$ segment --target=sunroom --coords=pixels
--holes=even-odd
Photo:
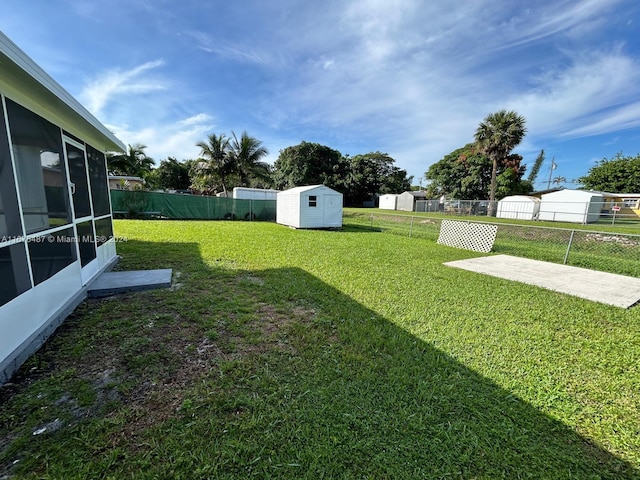
[[[107,178],[105,152],[110,151],[123,151],[125,147],[114,135],[0,31],[0,180],[0,384],[6,381],[31,353],[41,345],[73,308],[85,298],[87,285],[117,260]]]

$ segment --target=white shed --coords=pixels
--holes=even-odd
[[[384,194],[379,197],[379,208],[389,210],[397,210],[397,204],[398,194]]]
[[[422,191],[409,191],[405,192],[397,196],[397,210],[408,211],[412,212],[416,210],[416,201],[422,201],[427,200],[426,192]]]
[[[244,187],[235,187],[233,190],[233,198],[236,199],[259,200],[276,200],[279,190],[269,189],[252,188]]]
[[[603,204],[604,196],[602,192],[591,191],[587,190],[575,190],[566,189],[542,195],[539,212],[539,220],[571,222],[584,224],[598,221],[600,217]]]
[[[535,197],[522,195],[512,195],[504,198],[498,202],[496,217],[499,218],[515,219],[534,220],[538,218],[541,200]]]
[[[297,228],[335,228],[342,227],[343,194],[323,185],[313,185],[311,186],[302,186],[283,191],[277,194],[276,217],[276,223]]]

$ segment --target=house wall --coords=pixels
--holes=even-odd
[[[0,279],[0,384],[6,381],[29,355],[39,347],[73,308],[83,299],[89,282],[116,261],[116,256],[104,152],[81,141],[75,136],[67,136],[61,127],[53,122],[55,115],[47,118],[32,111],[8,96],[0,86]]]
[[[133,177],[109,176],[108,181],[109,185],[109,189],[114,190],[133,190],[139,188],[144,188],[144,182],[143,178]]]
[[[640,195],[636,194],[622,194],[614,196],[605,196],[604,198],[601,212],[606,215],[611,215],[614,213],[612,207],[617,205],[621,209],[615,214],[626,217],[635,216],[640,217]]]

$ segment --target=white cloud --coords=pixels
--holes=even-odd
[[[226,40],[221,40],[212,35],[203,32],[195,31],[189,31],[184,34],[196,40],[198,48],[208,53],[211,53],[227,59],[244,62],[253,63],[261,65],[265,65],[271,61],[269,54],[254,47],[249,48],[239,44],[233,44]]]
[[[170,156],[180,160],[197,158],[201,150],[195,144],[200,141],[205,140],[207,135],[215,128],[213,117],[203,112],[187,118],[165,124],[150,124],[140,129],[134,129],[127,125],[112,125],[108,127],[126,144],[142,143],[147,146],[146,153],[155,160],[156,164]]]
[[[555,135],[573,137],[599,134],[640,125],[640,103],[625,104],[631,92],[635,92],[635,96],[640,96],[640,88],[635,80],[640,74],[640,64],[617,49],[610,53],[598,52],[576,57],[573,63],[565,68],[547,72],[536,79],[536,86],[529,91],[510,100],[509,105],[527,118],[530,132],[539,135]]]
[[[114,69],[100,74],[99,77],[89,82],[79,95],[82,101],[94,115],[99,115],[105,106],[117,96],[136,94],[142,94],[166,89],[166,85],[162,82],[155,80],[144,79],[143,75],[149,71],[165,65],[163,60],[156,60],[148,62],[129,70],[124,70]]]

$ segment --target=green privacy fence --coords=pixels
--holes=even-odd
[[[173,219],[211,219],[276,221],[276,200],[250,200],[191,195],[173,194],[156,192],[120,190],[110,190],[113,212],[116,216],[137,217],[157,217]]]

